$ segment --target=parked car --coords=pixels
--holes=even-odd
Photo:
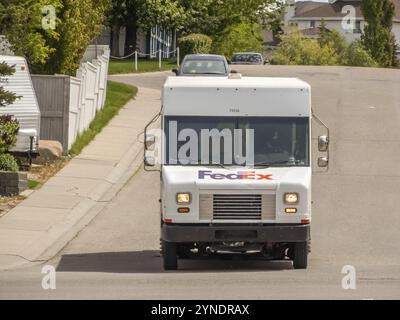
[[[185,56],[183,60],[179,69],[173,69],[172,71],[178,76],[228,76],[230,72],[231,72],[227,61],[225,57],[220,55],[202,54],[191,54]]]
[[[240,53],[235,53],[232,57],[231,61],[229,62],[232,64],[236,64],[257,65],[263,65],[268,63],[260,53],[248,52],[244,52]]]

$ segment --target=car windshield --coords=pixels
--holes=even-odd
[[[309,119],[300,117],[202,117],[170,116],[165,119],[166,137],[166,164],[217,165],[248,165],[271,166],[309,166]],[[250,161],[243,162],[244,158]]]
[[[182,73],[185,74],[218,74],[223,75],[227,73],[226,69],[225,64],[223,61],[219,60],[188,60],[183,62],[182,69]]]
[[[232,62],[236,62],[251,63],[260,63],[262,60],[261,56],[258,54],[237,54],[232,57]]]

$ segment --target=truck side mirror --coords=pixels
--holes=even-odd
[[[146,135],[145,138],[145,148],[146,150],[150,150],[154,147],[155,143],[155,136],[153,135]]]
[[[321,152],[327,152],[329,148],[329,140],[328,136],[324,135],[325,136],[319,136],[318,141],[318,150]]]
[[[177,68],[172,69],[172,72],[176,74],[174,75],[178,75],[179,72]]]
[[[322,157],[318,158],[318,167],[324,168],[328,167],[329,163],[329,161],[327,157]]]

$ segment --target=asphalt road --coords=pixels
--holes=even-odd
[[[400,193],[400,71],[350,68],[288,67],[234,67],[245,75],[260,76],[295,76],[310,82],[313,92],[313,109],[330,125],[332,137],[331,169],[328,173],[316,172],[313,181],[313,201],[312,251],[308,270],[293,270],[290,262],[272,262],[245,260],[217,260],[181,261],[182,270],[163,272],[159,251],[159,206],[158,202],[159,174],[139,171],[106,209],[102,212],[49,263],[57,269],[57,290],[42,290],[42,265],[0,273],[0,299],[60,298],[129,299],[382,299],[400,299],[400,208],[398,200]],[[137,76],[118,76],[113,78],[143,87],[161,88],[166,73]],[[341,272],[344,265],[353,265],[356,270],[356,290],[344,290],[341,285],[344,276]]]

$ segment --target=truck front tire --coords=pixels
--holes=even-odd
[[[176,270],[178,265],[177,260],[177,244],[173,242],[170,242],[162,241],[162,248],[163,262],[164,270]]]
[[[294,269],[306,269],[308,264],[308,252],[309,250],[307,241],[303,242],[298,242],[294,243],[293,250],[293,263]]]

